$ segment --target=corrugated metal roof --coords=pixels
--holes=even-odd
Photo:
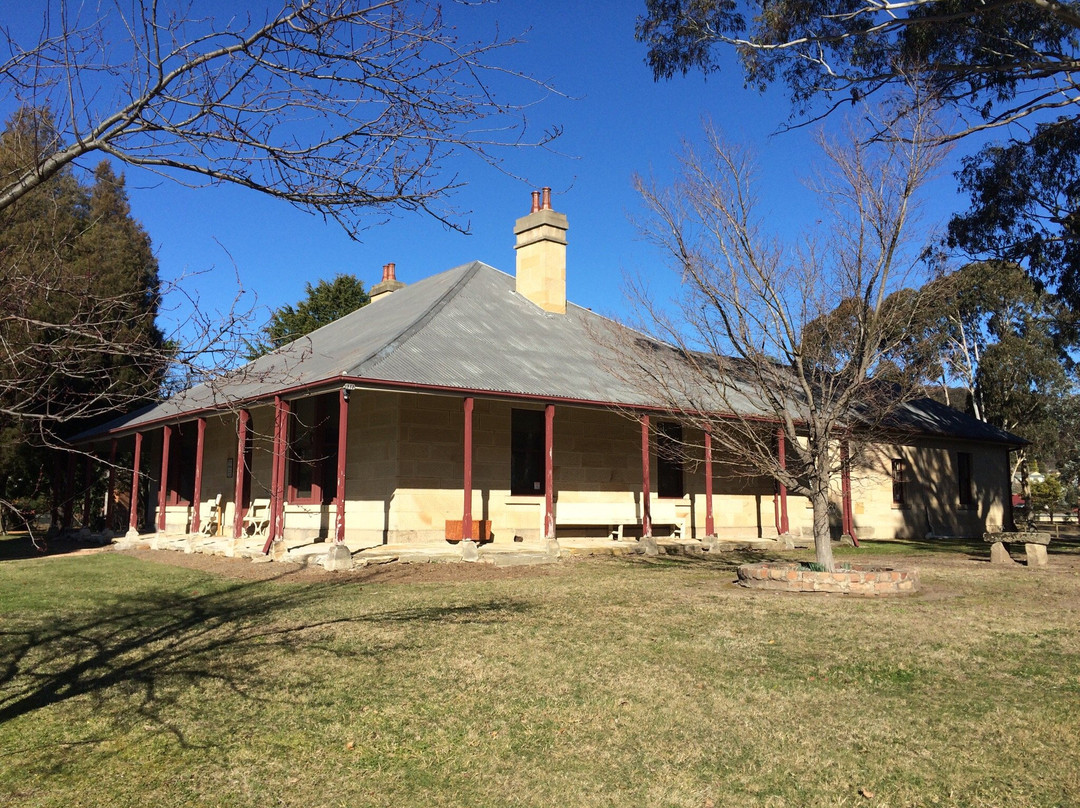
[[[568,303],[565,316],[546,312],[516,293],[514,277],[475,261],[411,284],[211,383],[200,384],[161,403],[113,421],[77,438],[134,430],[140,426],[207,409],[234,407],[241,402],[266,399],[284,390],[332,384],[339,379],[356,379],[412,387],[445,388],[523,396],[637,406],[651,405],[639,388],[620,378],[618,357],[606,344],[621,326],[584,308]],[[898,423],[922,432],[1004,443],[1023,443],[1012,435],[935,402],[913,402],[896,415]]]
[[[514,278],[479,262],[468,267],[455,292],[399,339],[371,359],[355,365],[351,373],[366,378],[524,395],[623,403],[645,403],[640,394],[610,372],[612,357],[597,338],[602,330],[614,328],[614,323],[570,303],[565,315],[547,313],[515,292]]]
[[[923,398],[905,403],[895,415],[896,422],[902,426],[926,434],[937,435],[976,441],[984,441],[1017,445],[1025,445],[1030,442],[991,424],[984,422],[930,398]]]
[[[128,430],[190,412],[219,408],[226,409],[243,402],[268,398],[282,390],[315,385],[348,375],[350,369],[378,354],[430,314],[475,264],[449,270],[402,289],[383,299],[357,310],[218,379],[193,386],[162,402],[114,420],[75,438],[79,439],[104,432]]]

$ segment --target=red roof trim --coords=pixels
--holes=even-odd
[[[398,391],[427,392],[450,395],[458,395],[493,400],[527,401],[538,403],[554,403],[642,413],[667,413],[664,409],[653,406],[569,397],[500,391],[377,379],[343,375],[278,390],[272,393],[238,400],[222,406],[200,408],[144,422],[136,426],[119,427],[80,441],[84,444],[107,438],[122,437],[165,425],[184,422],[208,415],[229,413],[255,405],[272,405],[274,397],[296,397],[300,393],[315,391],[329,392],[347,386],[391,392]],[[982,444],[990,441],[914,432],[919,437],[940,438],[957,441]],[[757,421],[764,424],[780,424],[779,419],[762,416],[743,416],[748,420]],[[719,414],[707,414],[714,418],[733,419],[739,416]],[[900,428],[894,435],[897,439],[912,434]],[[708,415],[702,411],[693,415]]]

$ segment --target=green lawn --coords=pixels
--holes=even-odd
[[[245,581],[112,554],[0,562],[0,805],[25,806],[690,806],[1080,806],[1080,552],[1062,545],[1047,570],[991,568],[983,546],[934,548],[882,543],[842,554],[843,559],[870,554],[920,568],[925,591],[911,598],[873,599],[758,593],[732,586],[734,561],[619,559],[578,561],[476,581],[447,570],[443,581],[326,576],[318,582]]]

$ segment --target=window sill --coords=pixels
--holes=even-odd
[[[324,504],[321,499],[309,498],[297,499],[299,498],[288,498],[285,503],[287,506],[305,506],[309,507],[314,506],[321,506]]]

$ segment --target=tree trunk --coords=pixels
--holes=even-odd
[[[813,521],[815,552],[816,561],[828,571],[832,572],[834,568],[829,511],[828,487],[817,485],[811,500],[813,508]]]

